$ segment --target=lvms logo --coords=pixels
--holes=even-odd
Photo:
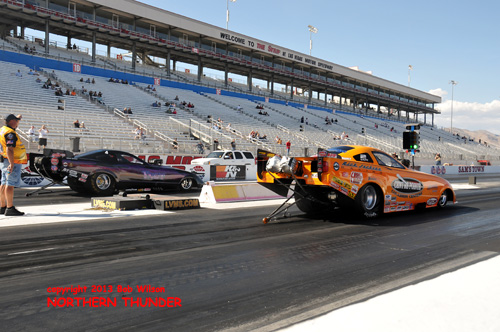
[[[423,189],[423,184],[419,181],[415,179],[409,178],[403,178],[398,174],[396,179],[392,182],[392,188],[396,191],[400,193],[408,194],[412,194],[421,192]]]

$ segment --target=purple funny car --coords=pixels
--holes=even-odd
[[[35,172],[57,183],[62,183],[66,179],[67,183],[73,190],[83,193],[90,193],[96,195],[111,195],[119,190],[131,190],[148,188],[155,191],[161,191],[169,189],[189,190],[203,187],[203,182],[196,174],[171,167],[154,164],[149,164],[129,153],[115,150],[95,150],[72,157],[72,153],[68,151],[53,152],[49,155],[30,154],[30,169]]]

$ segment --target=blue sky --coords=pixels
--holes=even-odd
[[[453,127],[475,130],[483,129],[500,134],[500,38],[500,21],[498,17],[500,10],[500,1],[490,0],[473,1],[455,0],[416,1],[386,0],[381,1],[365,0],[335,1],[330,0],[239,0],[229,3],[230,13],[229,29],[252,37],[307,54],[309,50],[309,32],[307,26],[312,25],[318,28],[318,33],[313,36],[312,55],[343,66],[358,66],[360,70],[370,71],[376,76],[405,85],[408,85],[408,65],[412,65],[411,84],[414,88],[442,96],[444,102],[436,107],[443,113],[435,118],[436,125],[443,127],[450,127],[451,91],[450,79],[459,82],[454,88]],[[150,1],[142,0],[141,2],[217,26],[226,27],[226,0],[172,0]]]
[[[450,79],[459,82],[454,88],[453,126],[472,130],[485,129],[500,134],[500,21],[498,17],[500,10],[500,1],[488,0],[477,1],[425,0],[415,1],[387,0],[383,1],[363,0],[337,1],[325,0],[239,0],[229,3],[230,11],[229,29],[247,35],[304,53],[309,53],[309,23],[319,29],[318,33],[313,36],[313,55],[343,66],[358,66],[361,70],[372,71],[373,75],[402,84],[408,85],[408,65],[412,65],[411,87],[443,96],[443,103],[438,106],[443,115],[436,117],[436,124],[445,127],[450,127],[451,91]],[[160,1],[140,1],[151,5],[221,27],[226,27],[226,0],[164,0]]]

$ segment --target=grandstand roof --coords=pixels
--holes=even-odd
[[[258,39],[212,25],[132,0],[50,0],[47,11],[32,11],[26,5],[20,12],[15,6],[0,7],[1,17],[0,22],[11,24],[22,24],[40,30],[45,30],[45,22],[49,16],[50,32],[90,41],[95,37],[95,42],[120,48],[131,49],[137,44],[138,49],[153,55],[165,57],[165,46],[170,50],[171,59],[193,64],[200,64],[203,57],[203,66],[220,70],[229,70],[234,73],[284,84],[292,84],[296,87],[323,92],[339,91],[343,97],[419,113],[440,113],[429,106],[441,102],[441,97],[390,81],[361,71],[357,71],[343,66]],[[221,57],[221,53],[248,61],[244,63]],[[256,60],[263,65],[254,67]],[[1,0],[0,4],[4,6],[8,1]],[[74,3],[76,7],[70,7],[68,3]],[[274,70],[279,66],[282,70]]]

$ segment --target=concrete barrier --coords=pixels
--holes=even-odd
[[[218,183],[211,181],[203,186],[199,199],[200,203],[211,203],[234,202],[259,200],[280,199],[283,197],[255,182],[241,183]]]

